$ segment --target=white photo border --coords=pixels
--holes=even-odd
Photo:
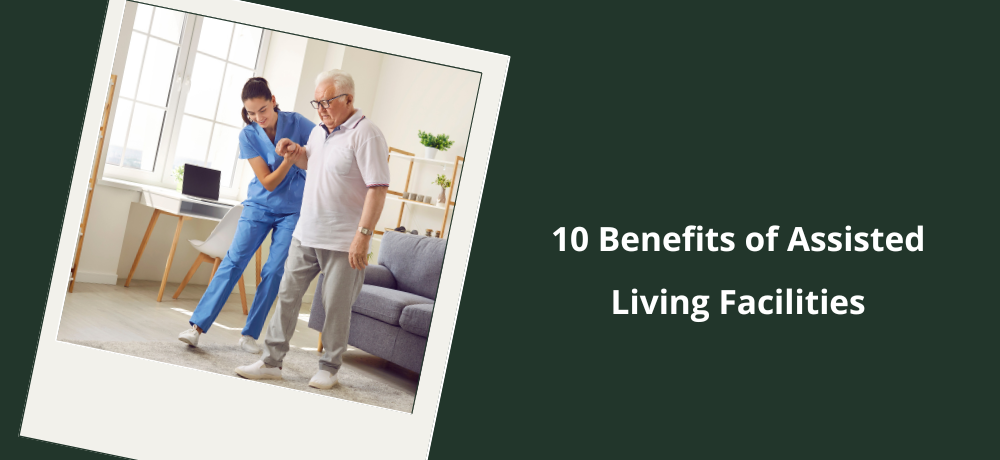
[[[105,100],[126,0],[109,1],[80,143],[21,428],[22,436],[133,458],[225,458],[247,448],[246,455],[280,458],[307,458],[311,455],[335,455],[353,458],[427,458],[436,417],[508,65],[507,56],[263,6],[231,0],[143,0],[144,3],[482,73],[462,174],[461,205],[455,206],[432,325],[412,414],[162,363],[56,341],[72,263]]]

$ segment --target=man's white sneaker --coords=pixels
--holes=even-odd
[[[338,383],[338,376],[325,370],[320,370],[310,379],[308,386],[320,389],[330,389]]]
[[[249,353],[257,354],[261,353],[261,350],[256,341],[256,340],[249,336],[243,335],[239,342],[240,347],[245,351]]]
[[[245,378],[253,380],[272,379],[282,379],[281,368],[276,367],[270,368],[266,367],[262,360],[258,360],[257,362],[249,365],[237,367],[235,371],[239,375]]]
[[[184,331],[179,334],[178,339],[183,342],[187,343],[190,347],[197,347],[198,341],[201,334],[197,329],[197,326],[192,326],[191,328]]]

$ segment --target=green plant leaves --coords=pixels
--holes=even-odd
[[[441,151],[445,151],[454,145],[454,141],[450,140],[448,135],[442,134],[436,136],[430,133],[425,132],[421,130],[418,130],[418,135],[423,146],[435,148]]]
[[[447,188],[451,187],[451,181],[447,179],[445,175],[443,174],[438,174],[435,181],[431,183],[437,185],[444,187],[442,188]]]

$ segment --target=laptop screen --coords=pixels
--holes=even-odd
[[[182,188],[182,193],[186,195],[217,201],[219,197],[221,178],[221,171],[190,164],[185,164]]]

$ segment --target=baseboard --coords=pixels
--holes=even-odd
[[[117,283],[118,277],[116,273],[107,273],[93,272],[79,271],[76,275],[75,281],[78,283],[103,284],[110,285],[114,285]]]

